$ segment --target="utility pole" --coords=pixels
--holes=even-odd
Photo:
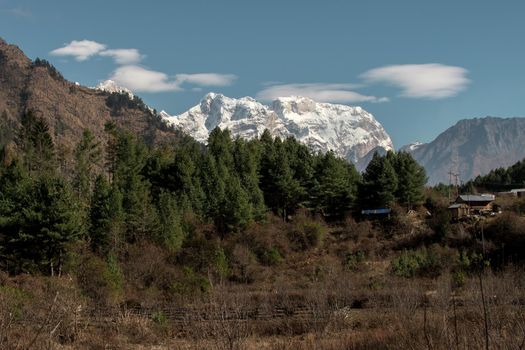
[[[455,187],[456,191],[455,193],[455,197],[456,199],[459,195],[459,173],[455,174],[454,173],[455,181]]]
[[[455,191],[454,195],[455,195],[454,199],[456,199],[459,195],[459,174],[452,172],[452,169],[450,169],[449,173],[448,171],[449,177],[449,186],[448,191],[449,203],[452,203],[450,188],[452,185],[452,179],[454,176],[454,183]]]

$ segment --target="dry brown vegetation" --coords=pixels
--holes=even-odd
[[[173,256],[154,244],[142,242],[124,248],[127,259],[116,263],[116,270],[81,246],[66,273],[60,277],[10,276],[2,275],[0,279],[0,349],[13,349],[273,349],[486,349],[487,345],[491,349],[523,349],[525,342],[525,274],[521,267],[504,264],[480,267],[474,263],[475,255],[461,255],[468,245],[473,252],[480,244],[476,225],[451,227],[447,236],[438,242],[425,220],[400,214],[381,222],[347,220],[342,224],[329,227],[304,215],[287,224],[270,217],[267,223],[254,226],[246,235],[200,245],[208,227],[196,228],[194,242],[187,243],[190,256]],[[521,218],[509,214],[485,223],[487,256],[499,257],[498,242],[521,238]],[[229,260],[226,270],[221,270],[213,258],[215,244],[222,246]],[[304,228],[316,224],[322,232],[312,242]],[[274,248],[279,252],[279,257],[264,254]],[[514,252],[513,261],[519,261],[518,253]]]

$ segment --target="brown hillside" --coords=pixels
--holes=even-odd
[[[23,113],[32,110],[47,121],[56,143],[67,148],[75,144],[81,135],[84,129],[89,129],[97,136],[102,136],[104,132],[104,126],[106,122],[113,121],[118,125],[141,136],[149,143],[153,143],[164,140],[169,140],[176,136],[175,132],[165,127],[154,114],[139,101],[132,101],[125,98],[120,100],[117,105],[107,102],[111,97],[110,93],[91,89],[77,85],[64,79],[61,74],[45,61],[31,61],[17,46],[11,45],[0,39],[0,115],[2,119],[0,125],[16,128],[19,124],[20,118]]]

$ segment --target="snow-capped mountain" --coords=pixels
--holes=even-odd
[[[264,105],[250,97],[246,97],[238,99],[230,98],[220,94],[210,93],[201,100],[200,104],[177,116],[171,116],[163,111],[160,115],[170,124],[179,128],[201,142],[206,142],[210,132],[216,127],[223,129],[228,128],[234,136],[238,136],[249,139],[260,136],[267,128],[273,136],[285,137],[293,136],[316,151],[326,152],[330,150],[356,164],[372,150],[378,147],[387,150],[393,149],[392,141],[382,126],[372,115],[361,108],[342,105],[316,102],[308,98],[298,96],[278,98],[269,106]]]
[[[93,89],[104,91],[111,93],[115,92],[128,94],[129,97],[133,99],[134,95],[131,90],[128,89],[124,87],[120,86],[115,82],[112,80],[105,80],[97,85],[96,87],[93,87]]]

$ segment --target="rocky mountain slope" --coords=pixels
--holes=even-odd
[[[477,176],[485,174],[491,170],[500,167],[507,167],[525,158],[525,118],[505,118],[487,117],[462,120],[442,133],[433,141],[427,144],[420,144],[404,147],[426,170],[429,177],[429,184],[435,184],[440,182],[449,183],[449,170],[459,175],[460,179],[465,181]]]
[[[182,130],[202,142],[206,142],[209,134],[215,127],[228,128],[234,135],[249,139],[260,135],[267,129],[275,136],[284,137],[293,136],[316,151],[325,152],[331,150],[362,168],[367,165],[360,160],[364,160],[371,151],[379,149],[388,150],[393,148],[392,141],[380,123],[369,113],[359,107],[316,102],[308,98],[295,96],[278,98],[269,106],[264,105],[250,97],[235,99],[219,94],[209,93],[201,101],[198,105],[178,116],[171,116],[165,112],[161,112],[161,116],[171,125]]]
[[[138,99],[127,98],[127,95],[117,95],[107,91],[87,88],[65,80],[59,72],[45,60],[31,60],[16,46],[10,45],[0,38],[0,128],[16,130],[20,122],[21,115],[29,110],[44,118],[48,124],[56,143],[63,148],[71,150],[79,139],[84,129],[89,129],[97,136],[101,137],[104,133],[104,126],[107,121],[113,121],[118,125],[140,135],[148,142],[153,142],[172,137],[174,133]],[[4,138],[7,133],[3,132]]]

